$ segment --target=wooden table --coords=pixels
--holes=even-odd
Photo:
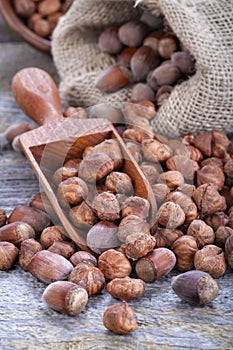
[[[84,312],[76,317],[70,317],[59,314],[47,308],[42,299],[42,294],[46,286],[16,266],[10,271],[0,271],[0,350],[25,349],[54,349],[58,350],[117,349],[137,350],[162,349],[233,349],[233,273],[229,270],[223,277],[218,280],[220,291],[218,298],[208,306],[202,307],[191,306],[181,301],[173,292],[170,285],[171,278],[176,272],[152,284],[147,284],[145,293],[140,299],[129,303],[135,311],[139,329],[133,333],[125,336],[114,335],[105,329],[102,323],[102,315],[107,306],[118,302],[105,292],[100,295],[91,297]],[[13,123],[29,120],[20,110],[12,98],[10,85],[13,75],[20,69],[27,66],[36,66],[45,69],[57,80],[56,70],[50,57],[37,51],[25,43],[16,35],[8,29],[0,18],[0,132]],[[26,204],[33,194],[39,191],[38,182],[24,156],[11,150],[1,150],[0,157],[0,206],[6,209],[8,214],[16,204]]]

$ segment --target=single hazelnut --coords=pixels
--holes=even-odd
[[[217,167],[221,167],[219,168],[223,169],[223,163],[222,159],[215,157],[211,157],[204,159],[200,164],[200,166],[201,168],[207,165],[211,165]]]
[[[23,270],[27,271],[28,266],[32,259],[34,255],[38,252],[42,250],[42,245],[33,238],[31,238],[23,241],[20,246],[19,255],[19,265]]]
[[[185,221],[185,214],[183,210],[180,206],[180,205],[173,202],[168,201],[161,205],[156,215],[158,223],[162,226],[166,227],[167,228],[172,228],[174,229],[182,225]]]
[[[159,176],[162,170],[160,164],[153,163],[149,162],[143,162],[140,164],[140,168],[143,172],[145,176],[149,182],[151,184],[155,183]]]
[[[7,241],[12,243],[16,245],[18,245],[25,240],[31,238],[35,238],[35,232],[33,228],[28,224],[23,222],[14,222],[10,224],[8,224],[0,228],[0,241]]]
[[[117,226],[113,223],[108,221],[101,221],[96,224],[88,231],[86,239],[87,245],[91,250],[97,254],[100,254],[105,251],[111,248],[115,248],[120,246],[122,244],[121,243],[118,238],[117,234],[118,230]]]
[[[155,101],[155,93],[151,87],[148,84],[144,83],[137,83],[139,84],[135,84],[132,90],[131,97],[131,99],[137,101],[141,101],[146,100]]]
[[[88,252],[84,251],[77,251],[77,252],[73,254],[70,258],[70,262],[75,266],[82,262],[89,262],[93,264],[93,266],[97,266],[97,258],[96,260],[95,256]]]
[[[109,92],[114,92],[128,85],[131,79],[131,73],[128,68],[122,65],[117,65],[106,68],[103,72],[100,73],[95,82],[95,87],[101,91],[111,93]]]
[[[183,300],[187,302],[196,304],[203,305],[207,304],[211,302],[218,296],[219,290],[218,286],[215,280],[207,273],[202,271],[195,270],[193,271],[189,271],[172,278],[171,284],[172,288],[177,295]]]
[[[116,172],[111,172],[107,177],[105,183],[105,185],[109,191],[116,193],[127,193],[132,192],[133,188],[132,182],[131,178],[125,173],[119,172],[114,171]]]
[[[6,213],[4,209],[0,208],[0,226],[1,228],[4,224],[5,225],[7,218],[7,217]]]
[[[161,65],[154,70],[151,76],[151,79],[155,81],[158,86],[171,85],[175,84],[179,80],[181,76],[181,72],[180,71],[175,65],[171,64],[167,64],[165,65]]]
[[[205,246],[200,250],[199,250],[195,253],[194,262],[195,269],[209,273],[213,278],[218,278],[223,275],[226,271],[227,267],[226,261],[222,249],[214,245],[210,244]]]
[[[116,278],[111,281],[107,284],[106,288],[110,295],[114,297],[115,298],[120,299],[123,301],[127,301],[132,300],[140,296],[144,293],[145,287],[145,283],[141,279],[137,279],[128,277],[123,277],[125,278]]]
[[[52,245],[48,248],[48,251],[55,253],[64,257],[67,259],[69,259],[75,252],[75,247],[74,243],[65,241],[54,241]]]
[[[35,33],[44,38],[44,37],[48,37],[50,35],[52,31],[51,26],[48,20],[42,18],[35,21],[33,29]]]
[[[156,140],[152,139],[147,139],[142,142],[142,148],[145,159],[152,162],[161,162],[165,161],[171,157],[172,155],[172,151],[170,147]]]
[[[27,267],[28,271],[39,280],[45,283],[51,283],[60,280],[65,280],[73,269],[73,265],[66,259],[62,256],[51,252],[47,250],[41,250],[35,254]]]
[[[95,211],[96,212],[98,217],[102,220],[110,221],[114,221],[120,218],[120,206],[118,201],[116,197],[113,193],[109,192],[102,192],[95,197],[93,202],[92,204]]]
[[[138,277],[144,281],[148,283],[153,282],[166,275],[173,269],[176,263],[176,258],[173,252],[166,248],[157,248],[150,252],[145,256],[139,259],[136,263],[135,269]]]
[[[149,213],[150,205],[148,201],[148,200],[145,199],[137,196],[131,196],[126,199],[124,203],[124,206],[121,213],[123,218],[129,215],[135,215],[145,219],[148,217]]]
[[[164,23],[164,18],[163,14],[156,15],[151,13],[152,12],[147,9],[145,9],[142,14],[140,18],[140,20],[146,24],[152,30],[156,30],[148,35],[155,33],[159,34],[160,32],[162,37],[163,33],[158,31],[163,27]]]
[[[225,256],[228,263],[231,268],[233,269],[233,235],[230,235],[227,239],[225,245]]]
[[[130,128],[124,131],[122,136],[125,141],[125,142],[129,141],[129,140],[134,142],[137,143],[141,144],[144,140],[149,139],[150,139],[150,136],[147,131],[146,131],[142,129],[141,130],[132,128],[130,126]]]
[[[187,156],[183,155],[174,155],[166,161],[166,165],[169,171],[170,170],[175,171],[179,171],[183,176],[185,179],[189,180],[194,181],[195,176],[196,172],[199,168],[198,164],[194,161],[188,158]]]
[[[90,182],[94,182],[98,181],[102,179],[107,175],[114,170],[114,164],[113,162],[109,156],[103,153],[92,154],[92,152],[90,152],[82,161],[80,165],[80,167],[79,176],[86,181]]]
[[[63,166],[63,167],[58,168],[55,172],[52,177],[52,183],[56,186],[57,186],[63,181],[69,179],[67,178],[72,178],[77,176],[78,175],[78,171],[77,167],[68,167]]]
[[[207,184],[205,183],[211,184],[215,187],[217,191],[219,191],[223,188],[225,180],[225,177],[223,172],[220,167],[213,166],[209,165],[207,165],[196,171],[197,179],[197,187],[203,184]]]
[[[44,1],[40,1],[38,5],[38,12],[43,16],[47,16],[56,12],[60,10],[61,4],[60,0],[42,0]]]
[[[122,253],[113,249],[109,249],[101,254],[99,257],[98,262],[98,266],[99,268],[103,273],[106,279],[109,280],[116,278],[126,277],[130,275],[132,268],[130,263],[126,256]]]
[[[154,237],[147,233],[134,232],[126,237],[125,246],[125,253],[128,258],[134,259],[138,259],[144,256],[148,253],[153,250],[156,244],[156,240]]]
[[[14,0],[14,6],[15,10],[18,15],[23,17],[26,18],[30,17],[36,10],[36,4],[31,0]]]
[[[160,183],[156,184],[153,184],[152,186],[152,190],[156,200],[157,204],[162,204],[166,201],[167,197],[170,192],[170,189],[166,184]]]
[[[221,131],[217,130],[213,130],[212,133],[212,155],[216,157],[223,158],[227,157],[226,156],[227,150],[230,145],[231,145],[231,141],[229,139],[226,134]]]
[[[184,178],[182,174],[178,171],[174,170],[170,170],[160,174],[161,175],[157,178],[157,182],[166,184],[170,189],[171,191],[176,189],[177,187],[181,186],[184,182]]]
[[[145,81],[148,73],[159,65],[160,61],[160,59],[158,53],[148,46],[142,46],[137,49],[137,50],[132,57],[130,62],[130,66],[133,76],[134,81]]]
[[[143,127],[144,126],[140,124],[140,120],[144,119],[148,121],[152,119],[155,115],[156,111],[154,103],[150,100],[145,99],[140,101],[134,100],[128,100],[124,103],[124,107],[123,111],[126,122],[129,123],[136,124]]]
[[[118,34],[118,28],[116,27],[107,27],[100,35],[98,41],[98,45],[100,49],[102,52],[106,52],[114,55],[120,53],[123,48],[123,45],[120,40]]]
[[[58,185],[57,194],[59,200],[62,206],[63,204],[67,206],[67,203],[71,205],[75,205],[79,204],[82,200],[86,198],[88,193],[88,188],[86,184],[81,178],[76,177],[72,177],[65,180]]]
[[[182,51],[178,51],[171,54],[171,62],[179,68],[182,73],[189,76],[193,74],[195,70],[195,63],[193,58],[189,53]]]
[[[122,303],[109,306],[105,311],[103,317],[103,322],[105,327],[109,330],[116,334],[126,334],[138,329],[138,326],[135,320],[133,311],[128,305],[126,302],[122,302]]]
[[[18,255],[18,248],[13,244],[9,242],[2,241],[1,243],[0,241],[0,270],[9,270],[14,264]]]
[[[223,211],[226,210],[226,201],[224,197],[220,195],[218,191],[216,189],[212,184],[204,184],[200,186],[193,192],[193,198],[198,208],[198,209],[202,215],[207,215],[212,214],[219,211]]]
[[[42,16],[38,13],[36,13],[38,12],[34,13],[29,17],[28,18],[27,24],[30,29],[34,30],[35,23],[39,20],[43,19],[42,18]]]
[[[119,28],[119,32],[118,33],[120,41],[126,46],[131,47],[137,47],[141,45],[143,40],[147,34],[148,32],[148,28],[146,24],[141,21],[137,20],[133,20],[124,24]]]
[[[189,156],[190,159],[198,163],[201,163],[203,159],[203,156],[200,150],[197,148],[191,145],[186,145],[186,148],[188,152]]]
[[[210,157],[212,154],[212,140],[213,142],[212,132],[208,132],[203,134],[197,135],[195,136],[193,142],[195,147],[197,147],[201,152],[201,153],[207,157]]]
[[[132,57],[137,50],[137,48],[135,47],[125,47],[118,56],[117,59],[117,63],[121,65],[126,66],[128,69],[130,66],[130,62]]]
[[[233,229],[227,226],[219,226],[215,232],[215,244],[223,249],[224,249],[226,241],[229,236],[233,234]]]
[[[87,228],[90,226],[92,226],[98,221],[98,217],[97,216],[94,212],[92,208],[84,201],[79,204],[79,205],[74,207],[70,209],[69,216],[76,227],[80,227]]]
[[[103,289],[105,284],[105,279],[104,275],[99,268],[98,268],[94,266],[90,263],[84,262],[82,262],[77,265],[74,268],[70,274],[68,278],[69,281],[74,283],[82,287],[87,291],[88,295],[89,296],[100,293]]]
[[[144,234],[149,233],[150,229],[149,224],[141,217],[131,214],[133,215],[128,215],[122,219],[118,227],[118,231],[117,235],[120,240],[120,241],[125,242],[126,238],[133,233],[139,233]]]
[[[181,230],[175,229],[159,228],[161,227],[157,228],[154,234],[154,238],[156,239],[156,248],[160,248],[162,247],[167,248],[171,248],[173,242],[180,237],[184,235],[183,234]]]
[[[166,34],[159,40],[158,47],[158,51],[160,56],[165,59],[169,59],[174,52],[178,50],[178,42],[176,36],[172,34]]]
[[[37,209],[31,206],[21,205],[17,205],[11,212],[8,218],[8,222],[9,224],[15,222],[23,222],[28,224],[34,229],[35,233],[39,233],[50,224],[50,220],[47,214],[43,211]]]
[[[209,215],[208,214],[205,218],[205,222],[208,223],[206,224],[212,227],[215,232],[220,226],[224,226],[223,227],[227,225],[229,220],[228,216],[222,211],[221,212],[217,212],[213,214]]]
[[[43,230],[40,237],[40,241],[42,245],[45,249],[47,249],[55,242],[68,240],[68,238],[63,227],[61,226],[49,226]]]
[[[171,201],[179,205],[183,210],[185,214],[185,222],[191,222],[194,220],[198,217],[197,206],[189,196],[179,191],[173,191],[175,192],[170,192],[167,197],[167,201]]]
[[[43,294],[43,298],[47,305],[52,309],[59,312],[67,314],[72,316],[77,315],[83,311],[88,301],[88,295],[85,289],[79,286],[74,283],[66,281],[57,281],[50,284],[45,290]]]
[[[45,213],[49,213],[52,210],[51,205],[51,204],[48,199],[45,193],[43,192],[39,192],[32,196],[28,204],[30,206],[45,212]]]
[[[197,243],[194,237],[185,235],[180,237],[174,241],[171,247],[175,255],[177,260],[176,263],[176,267],[179,271],[184,272],[193,269],[194,265],[194,258],[195,254],[198,249]]]

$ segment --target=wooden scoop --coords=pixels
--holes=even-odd
[[[125,146],[123,141],[111,123],[104,119],[90,119],[82,120],[70,118],[63,118],[61,104],[58,91],[55,83],[49,75],[43,70],[36,68],[25,68],[17,73],[14,77],[12,83],[12,91],[16,101],[25,113],[32,119],[42,126],[26,133],[20,136],[20,141],[22,148],[30,163],[59,220],[73,241],[82,249],[89,250],[87,246],[84,232],[73,226],[68,217],[58,202],[51,179],[56,169],[63,166],[65,160],[80,157],[84,149],[88,146],[93,146],[107,139],[116,139],[121,148],[124,159],[124,166],[123,171],[131,177],[134,187],[134,194],[149,200],[151,205],[151,226],[156,210],[156,203],[150,186],[144,175],[138,165]]]

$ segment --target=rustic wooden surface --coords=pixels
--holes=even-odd
[[[179,300],[177,296],[173,293],[170,284],[171,278],[175,272],[155,283],[147,285],[145,294],[139,299],[129,303],[135,311],[139,329],[133,333],[125,336],[114,335],[106,330],[102,323],[102,316],[106,307],[116,302],[112,297],[104,292],[100,295],[91,298],[85,310],[81,315],[74,317],[64,316],[48,309],[42,300],[42,294],[46,286],[16,266],[10,271],[0,273],[0,350],[25,349],[54,349],[58,350],[117,349],[135,350],[166,349],[233,349],[233,295],[232,291],[233,281],[233,274],[230,270],[218,281],[220,293],[217,299],[209,305],[204,307],[191,306]],[[51,58],[30,47],[8,29],[0,18],[0,132],[13,123],[17,121],[23,122],[28,120],[18,108],[11,95],[10,84],[14,73],[25,66],[36,66],[46,69],[57,81],[57,76]],[[6,209],[8,213],[18,203],[26,204],[31,196],[39,190],[39,185],[28,163],[23,155],[9,150],[0,150],[0,206]]]

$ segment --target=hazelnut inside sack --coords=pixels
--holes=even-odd
[[[171,137],[182,135],[189,132],[198,133],[205,131],[216,129],[229,133],[233,131],[233,98],[233,87],[232,83],[233,77],[232,61],[233,39],[232,35],[233,23],[230,19],[233,15],[233,0],[141,0],[75,0],[70,10],[60,21],[53,34],[52,47],[53,57],[61,78],[60,89],[61,96],[65,105],[75,105],[87,107],[101,103],[110,103],[114,105],[124,102],[131,97],[132,83],[114,92],[102,92],[95,87],[96,79],[103,70],[115,64],[115,59],[111,55],[101,52],[98,46],[98,37],[103,30],[108,27],[121,25],[130,20],[138,19],[145,8],[153,14],[162,13],[170,27],[182,44],[182,48],[192,55],[196,62],[196,73],[184,81],[180,80],[173,89],[169,97],[163,101],[155,117],[151,122],[155,132]]]

